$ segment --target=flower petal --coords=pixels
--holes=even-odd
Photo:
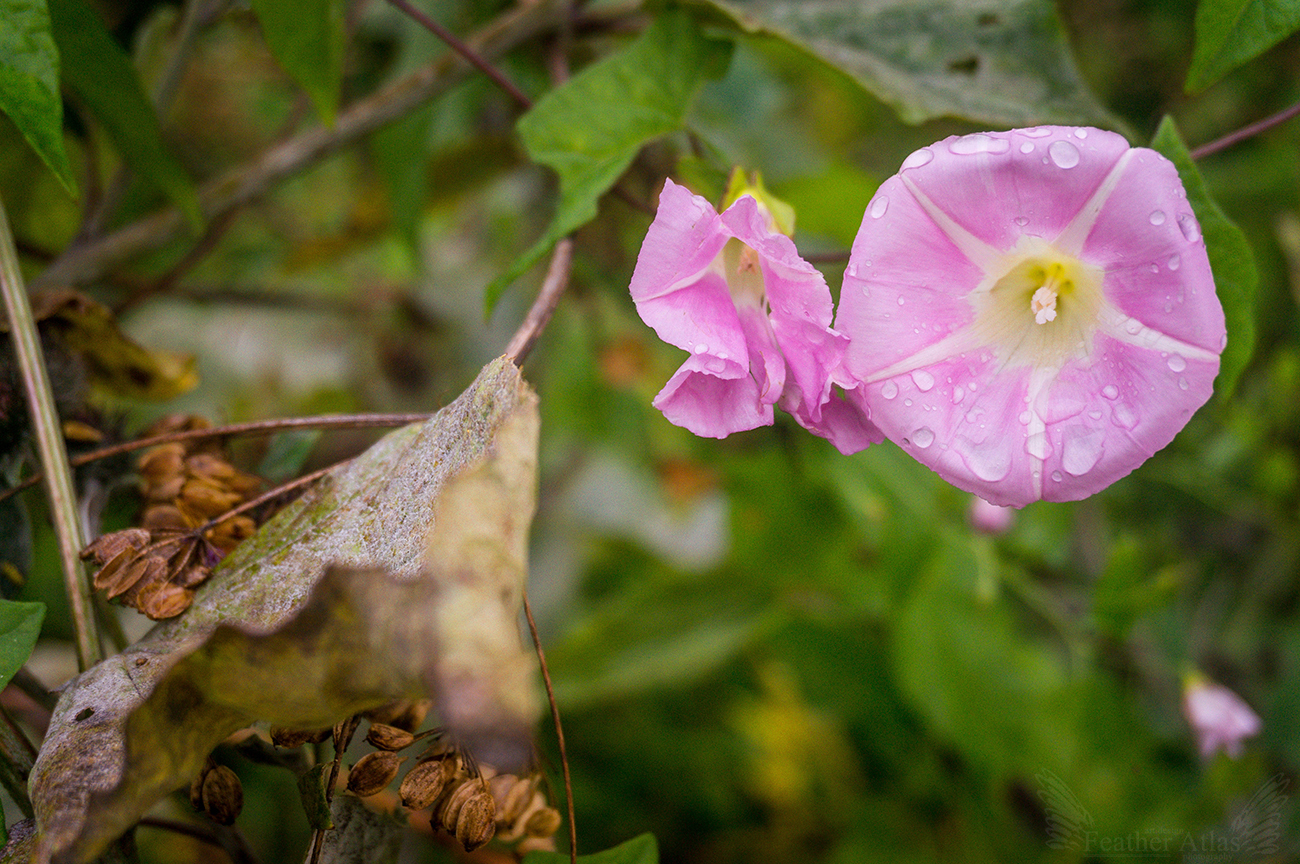
[[[724,438],[731,433],[773,424],[772,403],[761,401],[757,383],[739,363],[701,355],[692,355],[679,369],[652,402],[669,421],[702,437]]]

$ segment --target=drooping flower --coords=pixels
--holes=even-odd
[[[1171,440],[1209,396],[1227,336],[1201,233],[1174,165],[1153,150],[1132,147],[1118,134],[1090,128],[1040,127],[949,138],[909,155],[898,174],[882,184],[867,208],[845,275],[836,327],[852,339],[844,362],[858,385],[852,396],[889,438],[953,484],[997,504],[1022,506],[1036,500],[1074,500],[1088,496],[1126,475]]]
[[[1258,734],[1261,730],[1261,720],[1249,706],[1232,690],[1210,681],[1198,674],[1192,672],[1184,680],[1183,712],[1196,737],[1202,758],[1208,759],[1219,749],[1234,759],[1241,755],[1244,739]]]
[[[774,423],[773,405],[781,405],[805,427],[827,438],[844,452],[853,452],[883,438],[860,414],[832,393],[832,385],[846,383],[841,360],[848,339],[831,328],[832,299],[822,274],[800,257],[791,239],[779,230],[774,210],[758,200],[766,195],[760,184],[745,186],[733,182],[733,202],[720,216],[707,201],[668,179],[660,196],[658,211],[642,246],[629,290],[641,317],[665,341],[691,353],[653,402],[666,418],[700,436],[722,438],[734,432]]]

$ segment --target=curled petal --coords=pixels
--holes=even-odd
[[[772,402],[763,402],[756,382],[739,363],[695,354],[683,364],[652,402],[669,421],[702,437],[722,438],[734,432],[756,428],[773,422]]]

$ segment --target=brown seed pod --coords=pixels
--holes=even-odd
[[[183,476],[185,448],[181,442],[170,442],[146,450],[138,459],[138,469],[148,494],[157,486],[174,478]]]
[[[422,725],[432,705],[432,701],[427,699],[421,700],[402,699],[390,703],[368,712],[364,715],[373,722],[393,726],[413,733]]]
[[[361,797],[372,795],[382,790],[396,777],[402,758],[398,754],[385,751],[376,751],[367,754],[359,759],[348,774],[347,783],[348,790]]]
[[[536,785],[532,778],[524,780],[512,775],[499,775],[488,782],[494,797],[498,821],[507,825],[515,823],[524,813],[536,791]]]
[[[211,545],[224,554],[230,551],[243,540],[255,533],[257,524],[249,517],[243,515],[239,515],[225,519],[207,531],[204,536]]]
[[[183,511],[189,509],[204,516],[204,521],[221,515],[240,503],[243,499],[242,495],[217,482],[205,479],[191,478],[184,483],[177,504]]]
[[[425,809],[433,804],[441,795],[456,773],[455,759],[443,759],[420,762],[409,771],[403,779],[399,787],[399,795],[404,807],[413,811]]]
[[[155,504],[146,509],[142,518],[142,527],[151,532],[171,532],[179,534],[186,532],[202,523],[189,521],[179,508],[172,504]]]
[[[389,751],[399,751],[413,744],[416,737],[411,733],[403,729],[381,723],[372,723],[369,729],[365,740],[373,746],[379,749]]]
[[[549,837],[555,834],[559,828],[562,820],[559,811],[552,807],[546,806],[534,812],[528,819],[524,827],[524,831],[528,836],[537,837]]]
[[[141,528],[129,528],[100,536],[81,551],[80,556],[83,560],[93,560],[98,566],[103,566],[123,552],[129,550],[137,552],[149,544],[151,537],[150,532]]]
[[[174,617],[185,611],[193,603],[194,591],[173,582],[160,582],[155,590],[142,597],[138,606],[139,610],[152,620],[158,621]]]
[[[475,780],[468,780],[445,790],[438,806],[434,807],[434,814],[431,820],[435,827],[440,826],[453,833],[463,806],[483,788],[481,781]]]
[[[495,804],[492,796],[480,781],[477,791],[464,802],[459,812],[454,833],[457,840],[467,852],[472,852],[492,839],[495,832]]]
[[[269,731],[270,738],[273,744],[280,747],[292,749],[307,743],[318,743],[327,739],[332,735],[332,729],[328,728],[313,730],[298,730],[285,727],[272,726]]]
[[[217,824],[232,825],[242,810],[243,799],[242,786],[238,777],[232,770],[224,766],[216,766],[206,773],[201,784],[201,798],[202,808]]]
[[[152,555],[137,557],[112,585],[105,586],[109,599],[124,595],[131,598],[128,602],[137,606],[137,598],[152,592],[165,580],[167,568],[165,559]]]

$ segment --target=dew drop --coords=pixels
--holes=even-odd
[[[913,443],[919,448],[924,449],[929,447],[933,443],[935,436],[933,431],[927,427],[923,427],[918,429],[913,433],[912,438]]]
[[[1125,325],[1125,331],[1130,335],[1137,335],[1142,329],[1143,325],[1137,320],[1133,318],[1129,318]]]
[[[1137,425],[1138,419],[1137,415],[1131,407],[1124,403],[1117,403],[1114,408],[1112,414],[1112,420],[1116,425],[1126,429],[1132,429]]]
[[[1064,438],[1061,464],[1063,469],[1072,476],[1081,476],[1092,470],[1103,456],[1105,437],[1101,429],[1085,430],[1076,428],[1068,431]]]
[[[910,154],[901,164],[901,169],[906,169],[917,168],[930,163],[933,159],[933,152],[927,148],[922,148]]]
[[[1086,128],[1076,128],[1073,134],[1077,138],[1082,140],[1087,138],[1088,132]]]
[[[953,404],[959,404],[965,398],[965,390],[961,387],[955,387],[952,393],[952,400]]]
[[[1028,154],[1034,151],[1035,147],[1034,143],[1028,142],[1023,142],[1020,146],[1019,151],[1023,154]]]
[[[899,306],[901,306],[905,305],[905,298],[901,295],[897,298],[897,302]]]
[[[1103,412],[1095,409],[1088,412],[1089,418],[1095,421],[1099,420],[1103,417]]]
[[[709,351],[708,345],[704,343],[699,343],[693,349],[695,354],[703,354]]]
[[[904,403],[905,406],[910,407],[913,405],[913,400],[910,398],[905,398]]]
[[[874,219],[880,219],[886,212],[889,204],[889,200],[887,196],[878,196],[873,201],[869,209],[870,216]]]
[[[1171,313],[1173,310],[1173,306],[1172,302],[1166,302],[1163,307],[1163,311],[1166,313]]]
[[[932,389],[935,383],[934,377],[928,372],[924,370],[919,369],[912,372],[911,376],[918,389],[923,392],[927,392]]]
[[[1019,216],[1014,219],[1015,224],[1020,227],[1025,227],[1028,223],[1029,220],[1023,216]]]
[[[1180,376],[1178,383],[1179,388],[1182,390],[1189,390],[1189,383],[1185,377]]]
[[[1173,354],[1168,357],[1167,364],[1170,370],[1174,372],[1181,372],[1185,370],[1187,365],[1185,359],[1181,356],[1177,354]]]
[[[1169,259],[1167,263],[1168,268],[1172,271],[1178,270],[1181,265],[1180,255],[1174,254]]]
[[[1070,169],[1079,164],[1081,156],[1077,147],[1068,141],[1059,140],[1052,143],[1048,149],[1049,155],[1053,163],[1063,169]]]
[[[949,151],[957,155],[970,155],[982,153],[998,154],[1005,153],[1010,149],[1010,141],[1005,138],[992,136],[984,133],[976,133],[956,139],[949,144]]]
[[[1018,419],[1020,423],[1024,425],[1028,425],[1032,418],[1032,414],[1028,411],[1024,411],[1019,415]]]
[[[1003,480],[1010,473],[1012,465],[1012,455],[1009,449],[996,442],[991,442],[987,445],[977,445],[967,439],[961,455],[972,473],[985,482],[997,482]]]
[[[1039,432],[1033,434],[1028,437],[1025,443],[1025,451],[1031,456],[1037,459],[1043,460],[1049,457],[1053,451],[1052,447],[1045,432]]]
[[[867,285],[863,285],[861,290],[864,297],[870,297],[871,295],[870,287]]]
[[[1055,482],[1060,482],[1064,479],[1062,473],[1058,470],[1052,472],[1051,479]]]
[[[1228,338],[1226,332],[1225,332],[1220,341],[1220,352],[1225,350],[1228,342]]]
[[[885,382],[881,388],[881,393],[882,397],[888,400],[894,399],[898,393],[898,386],[894,381],[890,380]]]
[[[1164,224],[1166,220],[1166,214],[1160,210],[1155,210],[1150,214],[1149,221],[1154,226],[1158,226]]]
[[[1150,271],[1153,273],[1159,273],[1159,265],[1153,262],[1150,266]]]
[[[863,261],[863,266],[868,267],[868,268],[873,266],[873,262],[870,258]]]
[[[1177,223],[1185,238],[1190,242],[1195,242],[1200,239],[1200,231],[1194,216],[1190,214],[1184,214],[1177,217]]]
[[[1102,393],[1105,398],[1113,400],[1118,397],[1118,390],[1114,385],[1108,384],[1103,387]]]
[[[1033,138],[1039,138],[1046,137],[1051,134],[1052,130],[1050,128],[1042,127],[1035,127],[1027,129],[1021,130],[1024,135]]]

